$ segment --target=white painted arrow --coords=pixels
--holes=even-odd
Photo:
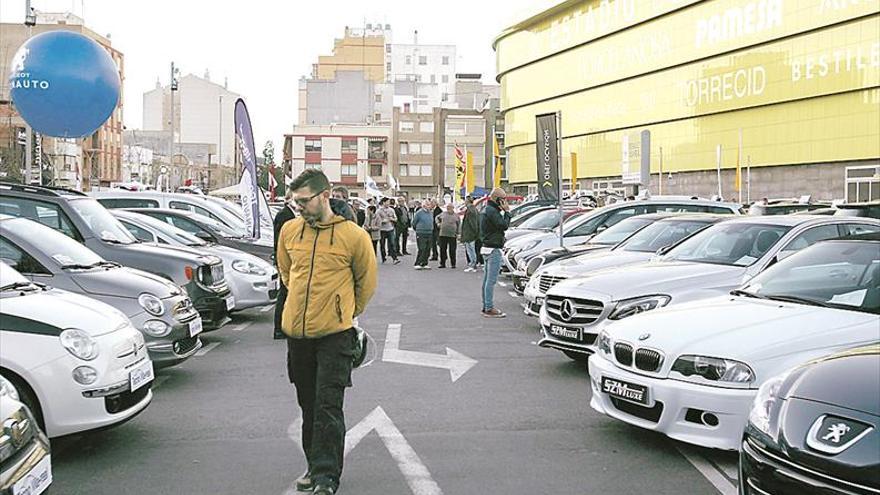
[[[414,495],[439,495],[443,493],[418,455],[381,407],[377,407],[359,423],[349,430],[346,434],[344,456],[348,455],[370,432],[376,431],[391,456],[396,462],[401,472]],[[302,418],[299,418],[290,425],[287,435],[301,447],[301,440]],[[284,495],[293,495],[297,494],[295,484]]]
[[[452,382],[456,381],[471,368],[478,362],[446,346],[446,355],[400,350],[399,346],[401,329],[401,324],[388,324],[382,361],[428,367],[445,369],[449,370]]]

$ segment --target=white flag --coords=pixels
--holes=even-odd
[[[366,176],[365,183],[365,190],[366,194],[372,196],[381,197],[382,194],[378,187],[376,183],[370,176]]]

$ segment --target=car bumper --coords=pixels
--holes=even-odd
[[[215,330],[220,328],[231,320],[229,317],[229,307],[227,300],[232,297],[234,303],[234,297],[227,287],[224,292],[204,292],[199,296],[192,299],[193,305],[202,318],[205,331]]]
[[[531,303],[533,308],[537,308],[539,318],[541,325],[541,337],[538,342],[539,347],[550,348],[566,352],[572,352],[586,354],[593,354],[596,350],[594,345],[599,333],[601,332],[605,324],[605,320],[601,319],[597,322],[586,326],[574,325],[570,326],[555,322],[548,317],[543,304],[539,306],[535,303]],[[578,333],[578,337],[565,337],[553,334],[550,329],[560,326],[564,327],[567,330]]]
[[[273,271],[271,274],[261,276],[255,275],[245,274],[237,272],[230,275],[227,280],[230,290],[235,299],[235,305],[232,311],[241,311],[249,308],[265,306],[274,303],[277,299],[279,286],[280,282],[277,273]]]
[[[595,355],[589,358],[588,366],[592,391],[590,405],[593,409],[606,415],[635,426],[663,433],[676,440],[705,447],[736,451],[739,447],[742,434],[756,390],[710,387],[673,380],[648,377],[620,369],[603,357]],[[651,407],[611,397],[600,389],[603,376],[609,378],[647,387]],[[718,419],[717,425],[710,426],[700,421],[701,412],[711,413]]]
[[[524,272],[520,271],[516,271],[511,274],[512,283],[515,291],[520,294],[524,294],[525,288],[529,281],[529,277]]]
[[[142,330],[149,355],[154,364],[155,369],[170,367],[181,363],[190,357],[202,347],[197,335],[191,335],[190,323],[200,316],[194,309],[184,314],[171,317],[160,318],[171,326],[172,330],[165,337],[153,337]],[[136,328],[141,329],[148,319],[141,316],[137,318],[132,318],[132,322]]]
[[[31,477],[43,479],[37,486],[43,487],[52,482],[50,448],[48,440],[42,433],[38,433],[26,446],[22,448],[8,460],[4,462],[3,468],[0,472],[0,495],[12,495],[14,486]],[[32,427],[37,428],[35,421]]]

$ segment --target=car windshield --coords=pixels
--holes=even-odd
[[[601,232],[589,240],[589,244],[604,245],[613,245],[617,244],[641,229],[651,224],[654,220],[638,216],[622,220],[614,225]]]
[[[198,222],[213,233],[221,236],[225,238],[241,238],[244,236],[243,232],[235,230],[220,222],[205,217],[199,216]]]
[[[104,259],[82,244],[62,233],[33,221],[21,218],[4,222],[3,227],[7,232],[26,240],[47,256],[51,258],[63,268],[76,266],[81,267],[91,267],[106,263]]]
[[[141,223],[181,244],[188,246],[206,246],[207,242],[185,231],[147,215],[138,215],[136,220]]]
[[[107,209],[94,199],[90,198],[83,198],[70,201],[70,205],[82,218],[84,222],[88,225],[96,237],[107,242],[121,244],[131,244],[139,242]]]
[[[0,290],[6,290],[12,288],[26,285],[30,285],[30,281],[17,271],[4,262],[0,262]]]
[[[709,223],[697,221],[686,221],[677,220],[673,221],[662,221],[656,222],[640,230],[624,241],[617,249],[633,252],[656,252],[661,248],[672,245],[676,243],[695,232],[710,225]]]
[[[543,230],[552,229],[558,226],[559,217],[559,213],[558,209],[553,209],[551,210],[543,211],[536,214],[519,225],[517,228],[521,229],[538,230]]]
[[[742,293],[759,297],[805,304],[831,307],[880,314],[880,243],[869,241],[829,241],[818,243],[787,258],[758,275],[742,288]]]
[[[749,266],[756,262],[782,238],[792,228],[787,226],[752,223],[735,222],[717,224],[699,233],[672,249],[665,258],[666,260],[686,261],[744,267]]]

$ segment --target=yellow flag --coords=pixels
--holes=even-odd
[[[460,190],[463,186],[465,175],[465,167],[464,158],[462,150],[457,143],[454,148],[455,165],[456,173],[455,186],[454,184],[453,193],[454,201],[458,203],[461,199]]]
[[[494,186],[496,188],[501,188],[502,170],[502,163],[500,155],[500,149],[497,137],[497,135],[493,133],[493,155],[495,163],[493,178]]]
[[[473,154],[470,150],[466,154],[467,187],[466,188],[465,194],[470,194],[474,190],[475,186],[475,175]]]

